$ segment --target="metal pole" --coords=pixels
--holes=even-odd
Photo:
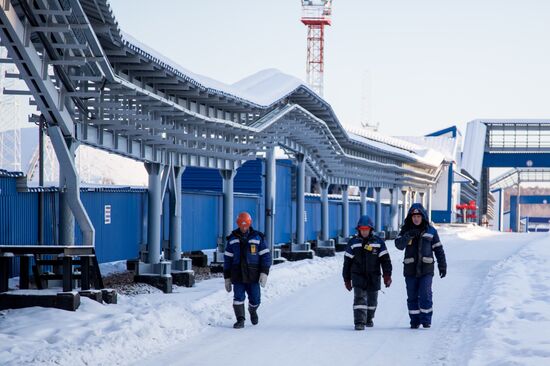
[[[432,218],[432,187],[429,187],[427,191],[426,203],[426,207],[428,218],[428,220],[431,224]]]
[[[44,135],[43,130],[45,126],[45,119],[43,115],[41,115],[39,121],[39,187],[43,188],[44,184]],[[38,195],[38,244],[43,246],[44,242],[44,195],[41,190]]]
[[[321,181],[320,185],[321,189],[321,221],[322,225],[321,229],[321,240],[328,241],[329,237],[329,215],[328,192],[328,183],[325,181]]]
[[[60,190],[59,195],[59,245],[75,245],[75,219],[70,206],[70,202],[67,172],[65,171],[69,168],[60,163],[59,170],[59,186]],[[69,151],[69,158],[74,165],[74,145],[71,140],[66,139],[65,142]]]
[[[421,191],[420,193],[419,191],[420,198],[420,202],[424,208],[426,208],[425,193],[426,192]]]
[[[265,211],[265,233],[267,244],[271,253],[273,253],[274,241],[274,231],[276,192],[276,161],[274,148],[267,149],[266,158],[266,180]]]
[[[162,169],[160,164],[156,163],[145,163],[145,167],[148,173],[148,231],[147,235],[148,251],[148,263],[153,264],[160,263],[160,251],[161,247],[160,238],[161,232],[160,228],[161,224],[161,199],[162,193],[160,173]]]
[[[360,200],[361,214],[362,216],[367,214],[367,202],[366,197],[367,187],[359,187],[360,191]]]
[[[375,216],[375,230],[379,233],[382,229],[381,214],[382,214],[381,195],[381,188],[379,187],[375,187],[375,197],[376,201]]]
[[[222,254],[225,250],[225,237],[231,234],[233,229],[234,211],[234,177],[236,174],[235,170],[220,170],[220,173],[223,179],[223,228],[221,245],[222,247],[217,249]]]
[[[296,236],[297,244],[305,244],[305,225],[304,221],[305,211],[305,195],[304,191],[305,181],[305,156],[302,154],[296,154],[297,168],[297,173],[296,177],[297,181],[296,188],[297,186],[296,203]]]
[[[398,203],[398,196],[397,189],[390,189],[389,188],[391,200],[390,198],[391,206],[391,230],[393,231],[397,230],[398,226],[398,214],[399,210]]]
[[[521,232],[521,203],[520,205],[521,199],[521,187],[520,174],[518,170],[518,183],[517,206],[517,216],[516,218],[517,224],[516,228],[517,232]]]
[[[174,180],[171,185],[170,196],[170,247],[171,251],[170,256],[170,260],[177,260],[181,259],[182,235],[182,222],[181,218],[182,214],[182,191],[181,187],[182,181],[182,177],[185,167],[173,167],[174,173]]]
[[[349,236],[349,200],[348,185],[343,185],[341,186],[342,190],[342,222],[343,220],[342,227],[342,234],[343,238],[348,238]]]
[[[408,190],[402,190],[401,192],[403,197],[402,199],[402,203],[401,216],[400,223],[403,224],[407,215],[408,211],[409,203],[409,199]]]

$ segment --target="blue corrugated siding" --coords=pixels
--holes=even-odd
[[[239,169],[238,167],[234,182],[235,188],[235,192],[254,194],[262,194],[264,185],[263,180],[263,159],[255,159],[257,160],[246,161]]]
[[[358,221],[359,221],[361,210],[360,202],[354,201],[350,201],[349,204],[349,233],[350,235],[354,235],[356,231],[355,229]]]
[[[200,194],[196,193],[184,192],[182,203],[182,250],[186,252],[189,251],[215,248],[217,243],[217,238],[221,236],[221,214],[222,209],[221,202],[221,195],[214,193],[211,194],[205,193]]]
[[[337,238],[342,232],[342,204],[341,200],[335,201],[329,200],[329,238]]]
[[[305,209],[306,213],[305,230],[305,240],[308,241],[313,240],[317,240],[321,235],[321,208],[320,199],[317,197],[305,197]]]
[[[185,190],[213,191],[217,192],[221,192],[223,187],[222,180],[219,170],[215,169],[208,169],[191,167],[187,167],[184,172],[182,178],[182,189]]]
[[[145,199],[146,193],[142,191],[126,192],[85,191],[81,193],[81,199],[86,209],[94,227],[96,240],[95,244],[97,257],[100,263],[133,258],[137,257],[142,239],[142,204],[141,200]],[[105,205],[111,205],[111,224],[105,224]],[[75,241],[79,244],[83,241],[79,225],[75,224]]]
[[[390,225],[390,205],[388,205],[382,204],[382,208],[381,225],[383,230],[387,230]]]
[[[292,198],[292,164],[290,160],[278,160],[276,167],[276,200],[275,225],[275,243],[287,243],[291,242],[293,230],[295,225],[294,210],[294,204]]]
[[[182,178],[182,188],[185,190],[211,191],[218,192],[222,192],[223,186],[222,178],[218,169],[209,169],[189,167],[185,169]],[[237,171],[234,181],[234,191],[244,193],[261,194],[263,190],[263,181],[262,177],[263,169],[263,159],[257,159],[245,162]]]
[[[247,211],[251,216],[253,221],[252,226],[258,230],[263,231],[263,227],[262,222],[260,218],[260,200],[259,196],[246,195],[242,195],[236,194],[235,197],[234,208],[234,212],[235,218],[240,212]]]
[[[375,216],[376,206],[375,202],[373,202],[367,201],[367,215],[370,216],[373,221],[375,220]]]

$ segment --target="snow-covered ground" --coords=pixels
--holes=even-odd
[[[274,365],[333,365],[338,363],[380,365],[543,365],[550,364],[550,238],[544,234],[503,234],[472,227],[446,228],[440,230],[449,265],[447,278],[434,278],[434,316],[432,329],[409,330],[401,260],[404,254],[391,248],[394,271],[392,286],[381,293],[374,328],[359,332],[353,330],[352,295],[344,289],[341,277],[342,256],[283,264],[275,267],[263,292],[259,326],[247,325],[244,330],[233,330],[232,296],[223,290],[223,280],[219,278],[203,281],[193,288],[179,288],[172,294],[157,293],[130,297],[120,296],[118,305],[101,305],[85,298],[77,312],[38,308],[0,311],[0,365],[120,365],[124,364],[153,365],[235,365],[251,364]]]

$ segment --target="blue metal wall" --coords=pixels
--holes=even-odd
[[[182,178],[182,190],[209,191],[221,192],[223,187],[222,177],[217,169],[210,169],[187,167],[184,172]],[[234,191],[237,192],[255,194],[262,194],[263,190],[263,181],[262,177],[264,164],[262,159],[256,159],[244,163],[237,171],[234,181]]]
[[[349,201],[349,233],[350,235],[354,235],[356,231],[355,229],[359,220],[361,212],[361,207],[360,202],[356,201]]]
[[[94,189],[92,190],[82,190],[81,199],[95,228],[96,244],[96,251],[99,262],[107,262],[137,257],[141,244],[144,240],[142,233],[142,227],[144,222],[143,201],[147,199],[145,189]],[[111,205],[111,223],[105,223],[105,205]],[[77,243],[81,245],[82,239],[80,227],[76,223],[75,238]]]
[[[278,160],[276,167],[276,195],[275,232],[275,243],[287,243],[291,241],[296,219],[294,216],[294,205],[292,197],[292,162],[289,160]]]
[[[96,230],[96,243],[98,259],[102,262],[135,258],[146,239],[147,194],[145,189],[115,188],[82,189],[82,200]],[[215,248],[222,231],[222,209],[221,178],[217,170],[201,170],[188,168],[182,183],[185,189],[182,194],[182,251],[188,251]],[[21,175],[0,171],[0,244],[38,244],[38,192],[17,192],[16,179]],[[245,163],[237,174],[235,184],[242,193],[235,193],[235,212],[248,211],[253,217],[255,227],[264,231],[263,166],[261,159]],[[295,202],[293,195],[293,165],[291,160],[277,160],[275,243],[291,243],[295,230]],[[44,209],[45,225],[44,232],[45,244],[57,244],[58,196],[57,190],[43,192],[45,204]],[[306,197],[306,240],[315,240],[320,236],[321,220],[320,197]],[[342,201],[330,199],[329,204],[329,236],[334,239],[342,233]],[[352,200],[350,204],[350,234],[353,234],[360,212],[360,202]],[[167,240],[169,235],[169,214],[168,199],[163,204],[163,218],[162,239]],[[390,210],[388,205],[382,205],[382,228],[388,227]],[[111,223],[105,223],[105,205],[111,205]],[[368,200],[367,213],[374,218],[375,204]],[[81,243],[81,234],[77,224],[76,229],[76,242]]]
[[[546,195],[520,195],[520,205],[529,204],[550,204],[550,196]],[[510,228],[514,231],[518,231],[517,224],[517,207],[518,195],[510,195]]]

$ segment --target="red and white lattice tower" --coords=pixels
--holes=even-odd
[[[308,85],[321,96],[323,95],[324,54],[324,28],[331,25],[332,0],[302,0],[302,23],[308,27],[307,42],[307,62],[306,66],[307,80]]]

